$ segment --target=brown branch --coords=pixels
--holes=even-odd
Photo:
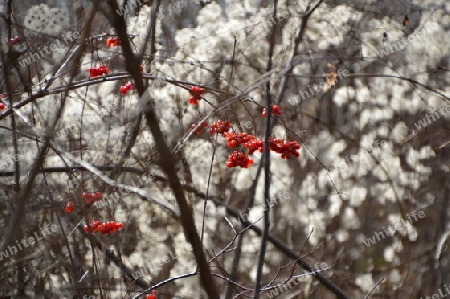
[[[13,242],[13,238],[19,231],[21,223],[24,218],[26,204],[32,193],[33,186],[37,175],[45,160],[46,154],[47,154],[50,142],[50,134],[45,135],[43,146],[39,149],[28,176],[28,178],[24,187],[19,193],[17,201],[17,208],[13,214],[10,228],[7,230],[6,235],[0,250],[2,252]],[[57,111],[54,120],[50,125],[51,127],[55,127],[62,115],[65,105],[65,100],[69,90],[65,89],[65,94],[61,101],[61,105]],[[95,8],[89,18],[86,26],[82,33],[82,37],[85,37],[89,31],[95,12]],[[77,63],[72,66],[69,86],[76,72],[76,67]],[[81,59],[83,51],[79,51],[74,59],[78,63]],[[97,6],[98,0],[94,6]],[[3,52],[1,54],[4,60]],[[8,81],[8,78],[4,79]]]
[[[180,218],[186,238],[193,246],[193,251],[200,273],[200,279],[203,286],[210,299],[219,299],[220,297],[203,249],[200,237],[196,229],[192,208],[187,201],[184,192],[183,188],[177,174],[174,163],[173,155],[168,146],[159,125],[159,122],[152,106],[148,92],[145,88],[140,71],[140,67],[139,60],[132,51],[126,32],[126,24],[124,18],[112,13],[119,8],[117,2],[115,1],[109,1],[109,5],[112,10],[107,16],[110,20],[111,24],[115,29],[120,39],[126,63],[127,70],[131,73],[141,100],[145,106],[144,111],[148,126],[155,140],[156,147],[160,155],[160,163],[163,170],[167,176],[175,197],[180,209]]]

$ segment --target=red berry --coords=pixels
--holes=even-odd
[[[135,90],[135,84],[133,82],[129,82],[124,85],[120,87],[120,92],[121,90],[122,94],[127,94],[127,92],[131,90]]]
[[[210,132],[212,134],[216,133],[217,134],[221,134],[223,137],[231,128],[231,126],[229,122],[228,121],[224,122],[226,121],[223,122],[219,120],[215,123],[211,125]]]
[[[68,202],[66,206],[65,211],[68,213],[72,213],[74,210],[74,203],[72,202]]]
[[[288,159],[293,155],[299,158],[300,154],[297,150],[301,148],[297,141],[288,142],[284,142],[280,139],[276,139],[270,138],[270,150],[274,151],[280,154],[281,154],[282,159]]]
[[[234,151],[231,155],[229,155],[227,163],[226,161],[226,166],[230,168],[239,166],[242,168],[248,168],[252,163],[253,165],[254,161],[248,158],[248,156],[241,152]]]
[[[102,227],[102,223],[99,221],[92,221],[90,225],[92,230],[93,231],[95,232],[100,230]]]
[[[4,103],[0,103],[0,110],[4,110],[6,106],[5,105]]]
[[[95,197],[94,194],[90,193],[83,193],[83,195],[82,196],[85,201],[86,204],[90,204],[94,201]]]
[[[102,75],[104,74],[108,74],[109,72],[109,68],[102,64],[103,65],[101,65],[98,67],[99,71]]]
[[[128,90],[129,89],[125,86],[121,86],[120,89],[120,90],[122,93],[123,94],[127,94]]]
[[[151,294],[147,294],[145,299],[158,299],[157,296],[157,290],[153,290]]]
[[[197,86],[192,86],[189,92],[191,96],[188,101],[191,104],[196,105],[198,104],[198,100],[201,100],[201,95],[205,92],[204,88]]]
[[[204,128],[208,126],[208,122],[204,121],[205,122],[202,122],[198,128],[193,132],[197,135],[198,135],[202,133],[204,129]],[[197,124],[193,124],[191,128],[193,129],[195,128]]]
[[[93,78],[99,76],[99,72],[97,68],[89,68],[90,76],[91,77]]]
[[[115,47],[119,45],[120,43],[119,38],[117,37],[111,37],[107,39],[106,42],[107,47]]]
[[[192,86],[191,89],[191,95],[192,93],[195,94],[200,95],[204,94],[205,91],[204,88],[197,86]]]
[[[197,98],[196,98],[192,96],[190,98],[189,96],[188,103],[195,105],[198,105],[198,101]]]
[[[133,82],[128,82],[127,84],[120,86],[120,90],[123,94],[127,94],[129,90],[135,90],[136,88],[136,87]]]
[[[281,115],[281,109],[279,105],[277,105],[273,104],[271,107],[271,112],[275,115]],[[267,110],[268,109],[264,108],[262,113],[262,117],[266,117],[267,115]]]
[[[90,224],[85,226],[85,231],[89,231],[91,233],[95,233],[95,232],[103,234],[108,234],[113,233],[120,229],[124,227],[123,223],[118,223],[114,221],[103,222],[99,221],[91,221],[91,223]]]
[[[248,142],[244,143],[244,146],[249,149],[249,152],[248,152],[250,155],[257,150],[262,153],[264,149],[264,141],[255,139]]]
[[[7,45],[14,45],[18,43],[21,39],[19,36],[15,36],[15,37],[10,39],[9,41],[8,39]]]
[[[272,105],[272,112],[277,115],[281,115],[281,109],[279,105],[274,105],[276,104]]]
[[[255,137],[246,133],[241,133],[237,134],[233,132],[228,132],[223,136],[225,137],[228,144],[228,147],[235,147],[255,139],[257,138]]]
[[[90,73],[90,77],[92,78],[97,77],[103,75],[105,75],[109,73],[109,68],[102,64],[98,67],[94,68],[90,68],[88,69]]]
[[[101,200],[102,196],[102,193],[100,192],[95,192],[94,195],[95,200],[97,201]]]
[[[128,89],[129,90],[135,90],[135,84],[133,82],[129,82],[125,85]]]

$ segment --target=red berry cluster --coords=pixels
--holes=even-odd
[[[94,201],[100,201],[102,198],[102,193],[100,192],[90,193],[86,193],[86,192],[82,194],[82,198],[84,199],[86,204],[89,204],[93,202]]]
[[[198,105],[198,101],[201,100],[201,94],[202,96],[205,92],[204,88],[197,86],[192,86],[189,92],[191,96],[189,97],[188,102],[189,103],[194,105]]]
[[[301,148],[297,141],[293,141],[289,142],[285,141],[284,143],[281,139],[277,139],[269,138],[269,149],[277,153],[281,154],[282,159],[289,159],[293,155],[299,158],[300,154],[297,150]],[[264,141],[256,139],[248,142],[243,145],[249,149],[249,154],[253,154],[257,150],[262,153],[264,149]]]
[[[5,109],[6,105],[4,103],[0,102],[0,110],[1,110]],[[6,97],[2,94],[0,94],[0,99],[4,99]]]
[[[220,121],[220,120],[212,125],[211,124],[210,134],[221,134],[226,140],[228,147],[234,148],[242,145],[248,149],[249,156],[258,150],[261,154],[264,150],[264,141],[258,139],[254,136],[247,133],[241,133],[229,132],[231,126],[228,121]],[[296,141],[284,142],[280,139],[269,138],[269,149],[277,153],[281,154],[282,159],[289,159],[292,155],[298,157],[301,155],[298,151],[301,147]],[[253,160],[249,159],[247,155],[243,152],[234,151],[228,158],[226,163],[227,167],[234,167],[238,166],[246,168],[253,164]],[[278,105],[273,105],[272,108],[275,114],[281,115],[281,113]]]
[[[255,162],[253,160],[248,158],[248,156],[244,153],[236,151],[235,151],[230,155],[228,157],[228,161],[226,162],[226,166],[230,168],[239,166],[242,168],[247,168]]]
[[[93,220],[95,221],[91,221],[90,225],[85,225],[84,228],[85,232],[94,233],[94,232],[98,232],[102,234],[108,234],[113,233],[120,229],[124,227],[123,223],[119,222],[111,221],[105,222],[97,221]]]
[[[253,136],[246,133],[239,133],[237,134],[233,132],[227,132],[229,133],[225,133],[224,137],[225,137],[229,148],[230,147],[236,147],[240,145],[251,141],[256,139],[257,138]]]
[[[227,121],[220,121],[220,120],[215,123],[211,125],[210,132],[212,134],[220,134],[223,136],[225,136],[225,132],[226,134],[231,128],[231,126],[229,122]]]
[[[72,202],[68,202],[65,209],[66,213],[72,213],[74,210],[74,203]]]
[[[252,140],[249,140],[251,141],[245,143],[244,146],[249,149],[248,154],[252,154],[257,150],[262,153],[264,149],[264,141],[256,139]]]
[[[92,78],[98,77],[99,76],[104,75],[109,73],[109,68],[103,64],[98,67],[93,68],[89,68],[90,76]]]
[[[133,82],[129,82],[124,85],[120,87],[120,92],[121,90],[122,94],[126,94],[131,90],[135,90],[135,84]]]
[[[273,114],[277,115],[281,115],[281,109],[279,105],[277,105],[273,104],[271,110]],[[267,115],[267,110],[268,109],[264,108],[262,114],[263,117],[266,117]]]
[[[144,299],[158,299],[157,296],[157,290],[153,290],[151,294],[146,295],[146,298]]]
[[[117,37],[109,37],[106,41],[106,46],[109,47],[115,47],[119,45],[120,43],[119,38]]]
[[[277,153],[281,154],[282,159],[290,159],[291,155],[298,157],[300,156],[300,154],[297,150],[301,147],[298,143],[297,141],[293,141],[289,142],[285,141],[284,144],[281,139],[276,139],[270,138],[269,142],[271,142],[269,146],[271,150]]]
[[[197,135],[199,135],[203,132],[204,128],[206,128],[208,126],[208,122],[205,121],[200,124],[200,126],[193,132]],[[196,124],[193,124],[191,128],[194,129],[196,126]]]
[[[21,39],[21,37],[17,36],[14,37],[7,41],[7,45],[16,45]]]

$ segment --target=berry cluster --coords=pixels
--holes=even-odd
[[[201,94],[202,96],[205,92],[204,88],[197,86],[192,86],[189,92],[191,96],[189,97],[188,102],[189,103],[194,105],[198,105],[198,101],[201,100]]]
[[[226,134],[231,128],[231,126],[229,122],[227,121],[220,121],[220,120],[215,123],[211,125],[210,132],[212,134],[220,134],[223,136],[225,136],[225,132]]]
[[[103,75],[105,75],[109,73],[109,68],[103,64],[98,67],[93,68],[89,68],[88,70],[90,73],[90,77],[93,78]]]
[[[261,154],[264,150],[264,141],[258,139],[254,136],[247,133],[242,133],[228,132],[230,128],[229,122],[218,121],[218,122],[212,125],[210,132],[212,133],[220,133],[225,137],[228,147],[239,147],[241,144],[248,149],[249,156],[258,150]],[[298,157],[301,155],[298,151],[301,147],[296,141],[284,142],[280,139],[269,138],[269,149],[277,153],[281,154],[282,159],[290,159],[292,155]],[[239,166],[247,169],[254,162],[243,152],[234,151],[228,158],[226,163],[227,167],[234,167]],[[275,111],[280,112],[276,108]]]
[[[193,132],[197,135],[200,135],[208,125],[208,122],[205,121],[200,124],[200,126]],[[191,128],[194,129],[196,126],[196,124],[193,124]]]
[[[123,223],[119,222],[111,221],[105,222],[97,221],[93,220],[89,225],[85,225],[84,228],[85,232],[94,233],[94,232],[98,232],[102,234],[108,234],[113,233],[120,229],[124,227]]]
[[[68,202],[65,209],[66,213],[72,213],[74,210],[74,203],[72,202]]]
[[[230,168],[239,166],[242,168],[247,168],[255,162],[251,159],[249,159],[247,155],[241,152],[235,151],[230,155],[228,157],[228,161],[226,162],[226,166]]]
[[[245,143],[244,146],[249,149],[248,154],[252,155],[250,154],[252,154],[257,150],[262,153],[264,149],[264,141],[256,139],[250,141]]]
[[[284,144],[281,139],[276,139],[270,138],[270,150],[271,150],[277,153],[281,154],[282,159],[290,159],[291,155],[298,157],[300,156],[298,150],[301,146],[299,145],[297,141],[293,141],[289,142],[285,141]]]
[[[109,47],[115,47],[119,45],[120,43],[119,38],[117,37],[109,37],[106,41],[106,46]]]
[[[246,133],[239,133],[237,134],[233,132],[227,132],[229,133],[225,133],[224,136],[226,139],[229,148],[230,147],[236,147],[240,145],[251,141],[256,139],[257,138],[253,136]]]
[[[0,102],[0,110],[1,110],[5,109],[6,105],[4,103]],[[2,94],[0,94],[0,99],[5,99],[5,96]]]
[[[144,299],[158,299],[157,296],[157,290],[153,290],[151,294],[146,295],[146,298]]]
[[[102,193],[100,192],[90,193],[86,193],[86,192],[82,194],[82,198],[84,199],[86,204],[90,204],[95,201],[100,201],[102,198]]]
[[[297,151],[301,147],[297,141],[284,142],[280,139],[276,139],[270,138],[269,143],[269,149],[277,153],[281,154],[282,159],[289,159],[293,155],[297,157],[301,154]],[[249,154],[253,154],[257,150],[262,153],[264,149],[264,141],[256,139],[248,142],[243,145],[249,149]]]
[[[7,45],[15,45],[22,39],[18,36],[16,36],[7,41]]]
[[[229,132],[231,128],[230,122],[220,120],[211,125],[210,132],[212,134],[221,134],[226,140],[228,147],[233,148],[243,146],[248,149],[249,156],[258,150],[261,154],[264,150],[264,141],[258,139],[254,136],[247,133],[241,133]],[[269,138],[269,149],[277,153],[281,154],[282,159],[290,159],[292,155],[298,157],[301,155],[298,151],[301,147],[296,141],[284,142],[280,139]],[[235,151],[229,155],[226,164],[229,168],[238,166],[242,168],[247,168],[255,162],[242,151]],[[201,95],[205,92],[204,88],[197,86],[192,86],[190,91],[189,104],[198,105],[198,101],[201,100]],[[277,115],[282,115],[280,106],[275,104],[270,106],[270,113]],[[200,134],[203,132],[204,128],[208,126],[208,122],[204,122],[193,132],[196,134]],[[267,109],[264,109],[262,113],[263,118],[267,116]],[[193,123],[192,128],[197,127]]]
[[[272,114],[277,115],[281,115],[281,109],[279,105],[277,105],[273,104],[271,108],[271,110]],[[263,117],[266,117],[267,115],[267,110],[268,109],[264,108],[262,114]]]
[[[135,84],[133,82],[129,82],[124,85],[120,87],[120,92],[121,90],[122,94],[126,94],[131,90],[135,90]]]

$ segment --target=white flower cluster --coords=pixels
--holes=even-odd
[[[63,8],[51,8],[44,4],[39,4],[31,7],[28,11],[24,19],[24,27],[31,30],[35,31],[39,33],[44,33],[54,35],[61,33],[69,24],[70,19],[68,10]]]

